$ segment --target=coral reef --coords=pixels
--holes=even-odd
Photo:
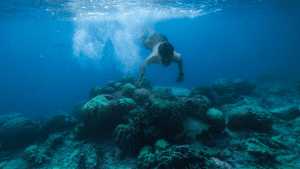
[[[137,81],[132,77],[123,77],[118,84],[110,80],[105,87],[92,87],[91,92],[92,97],[74,106],[71,114],[65,113],[54,115],[49,117],[43,116],[26,118],[19,114],[8,114],[0,116],[0,168],[6,169],[51,168],[76,168],[95,169],[164,168],[186,169],[205,168],[211,169],[218,168],[226,169],[239,168],[300,168],[300,145],[299,141],[300,123],[300,115],[299,111],[300,97],[295,88],[289,88],[286,83],[271,83],[256,84],[242,80],[231,82],[225,79],[218,79],[211,87],[205,86],[199,86],[195,88],[188,94],[188,88],[182,92],[172,87],[153,86],[149,79],[143,79],[142,89],[137,89],[132,85]]]
[[[231,104],[235,103],[239,100],[240,96],[246,95],[247,96],[251,94],[256,87],[256,85],[252,82],[247,81],[239,79],[237,79],[233,82],[228,81],[227,79],[221,78],[222,79],[217,79],[210,87],[202,85],[195,88],[190,92],[189,97],[190,98],[194,97],[196,95],[201,95],[206,96],[211,102],[213,107],[214,106],[219,106],[225,104]]]

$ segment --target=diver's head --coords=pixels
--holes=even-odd
[[[167,42],[165,42],[161,44],[158,48],[158,53],[161,55],[162,59],[162,63],[163,61],[162,65],[164,66],[168,66],[171,62],[171,60],[173,56],[174,49],[173,45]]]

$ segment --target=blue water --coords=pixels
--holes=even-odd
[[[158,85],[191,88],[204,84],[209,85],[219,78],[253,80],[262,73],[281,74],[299,79],[300,49],[300,2],[296,0],[287,2],[275,0],[248,1],[235,1],[231,0],[221,1],[186,1],[182,4],[177,1],[160,1],[150,2],[151,7],[136,3],[123,10],[114,9],[112,4],[100,6],[100,2],[74,1],[49,1],[19,0],[13,1],[5,0],[0,2],[0,91],[0,113],[20,113],[24,115],[53,114],[63,111],[69,111],[75,103],[85,100],[90,96],[89,91],[92,86],[105,86],[108,81],[113,80],[117,82],[124,75],[138,76],[139,69],[143,61],[150,53],[141,44],[138,39],[145,25],[156,32],[167,36],[177,52],[181,54],[183,61],[184,81],[180,83],[175,83],[178,73],[177,64],[171,64],[168,68],[158,65],[150,65],[144,76],[149,78],[154,85]],[[113,5],[123,4],[128,1],[118,1]],[[151,4],[157,4],[156,10]],[[174,9],[173,13],[167,10]]]

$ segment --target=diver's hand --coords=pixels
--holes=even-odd
[[[141,88],[141,81],[137,81],[135,85],[135,86],[137,89]]]
[[[183,77],[184,73],[182,72],[183,73],[179,73],[179,75],[176,81],[178,83],[182,82],[184,79]]]

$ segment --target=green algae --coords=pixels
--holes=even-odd
[[[123,87],[126,88],[135,89],[135,86],[130,83],[128,83]]]
[[[219,119],[223,118],[223,113],[220,111],[214,108],[211,108],[207,111],[206,116],[209,118],[215,119],[215,118]]]
[[[174,106],[178,103],[176,101],[162,100],[155,100],[153,104],[155,106],[157,106],[161,108],[165,108],[169,106]]]
[[[83,107],[83,109],[90,108],[92,108],[96,106],[104,106],[108,105],[108,100],[103,96],[105,95],[100,95],[93,98],[93,99],[86,103]]]
[[[119,99],[119,103],[122,104],[127,104],[125,103],[131,104],[135,104],[134,100],[133,100],[130,98],[121,98],[123,99]]]
[[[168,142],[163,139],[162,140],[158,140],[155,144],[155,149],[162,150],[166,149],[168,145],[169,147],[170,144]]]

